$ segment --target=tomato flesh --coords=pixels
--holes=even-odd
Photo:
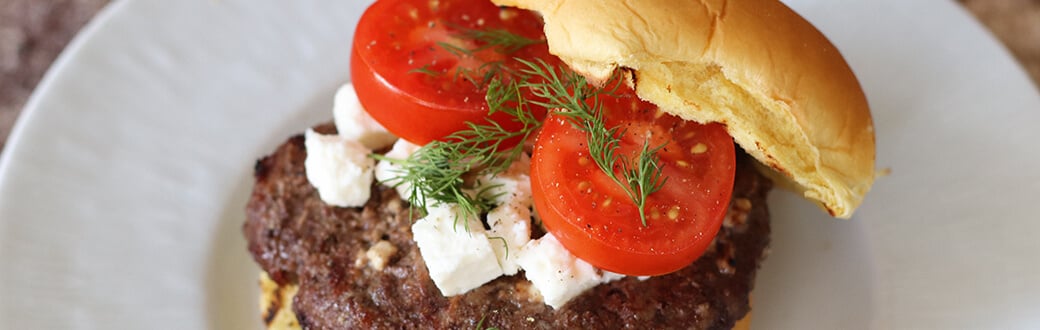
[[[586,134],[567,119],[559,115],[549,115],[536,141],[532,157],[531,175],[535,206],[547,231],[553,234],[569,251],[598,268],[627,275],[657,275],[676,271],[690,264],[707,249],[720,227],[731,196],[735,167],[734,144],[722,126],[717,124],[703,125],[686,121],[659,111],[651,104],[630,95],[604,102],[607,127],[620,126],[624,134],[617,154],[630,159],[641,150],[646,140],[651,147],[668,144],[659,152],[663,175],[668,179],[662,189],[650,195],[645,206],[647,227],[641,223],[638,208],[621,187],[609,178],[590,157]]]
[[[360,19],[355,35],[351,57],[351,77],[361,103],[368,113],[391,132],[411,142],[422,145],[466,128],[466,122],[481,124],[488,121],[488,106],[485,100],[486,86],[473,82],[481,80],[493,64],[502,68],[502,72],[516,72],[522,65],[513,58],[538,59],[559,63],[549,53],[542,34],[542,20],[532,12],[509,8],[500,8],[488,1],[432,0],[380,0],[369,7]],[[504,30],[539,42],[508,52],[490,48],[475,52],[461,52],[457,49],[474,50],[486,45],[481,40],[464,37],[464,31],[486,31]],[[503,113],[496,113],[489,118],[508,129],[519,129],[520,125]],[[537,110],[539,118],[543,117],[545,110]]]

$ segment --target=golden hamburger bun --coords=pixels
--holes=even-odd
[[[259,286],[261,290],[259,309],[260,307],[261,319],[264,323],[267,330],[297,330],[302,329],[292,308],[292,301],[298,289],[297,285],[290,284],[281,286],[270,278],[266,272],[261,271],[259,278]]]
[[[875,146],[872,120],[866,99],[855,76],[837,49],[817,29],[785,5],[775,0],[718,1],[666,0],[614,1],[589,0],[493,0],[496,4],[535,10],[543,15],[549,50],[575,69],[597,82],[607,78],[617,69],[630,70],[637,95],[686,120],[724,123],[733,139],[751,155],[789,180],[808,198],[818,203],[834,217],[849,218],[860,204],[875,179]]]

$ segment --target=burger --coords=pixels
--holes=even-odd
[[[351,83],[337,92],[334,124],[320,124],[290,139],[255,164],[255,182],[243,229],[253,256],[261,268],[261,312],[268,329],[409,328],[723,328],[748,326],[755,273],[768,250],[770,221],[765,199],[774,182],[802,194],[834,217],[849,219],[874,181],[874,135],[869,109],[859,83],[837,49],[814,27],[782,3],[771,0],[724,1],[470,0],[379,0],[363,14],[355,34],[351,59]]]

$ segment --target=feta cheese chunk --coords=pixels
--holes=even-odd
[[[322,135],[312,130],[308,129],[305,134],[305,147],[307,151],[307,156],[304,163],[307,179],[317,190],[321,199],[327,204],[342,207],[361,207],[369,200],[373,176],[374,160],[368,157],[370,150],[358,142],[336,135]]]
[[[531,193],[529,172],[530,168],[530,158],[525,154],[521,154],[520,158],[514,161],[509,168],[503,172],[493,176],[489,175],[480,177],[477,190],[484,190],[487,195],[495,196],[493,204],[498,205],[489,211],[486,217],[489,228],[488,234],[505,275],[514,275],[520,270],[517,261],[517,251],[530,240],[531,228],[531,209],[533,201]]]
[[[530,178],[530,158],[525,154],[521,154],[521,156],[511,164],[509,168],[504,171],[493,176],[485,176],[481,178],[481,186],[486,187],[488,195],[495,196],[494,204],[499,205],[503,205],[516,200],[523,204],[532,205],[532,196]]]
[[[622,275],[601,271],[586,262],[575,257],[550,234],[546,234],[541,238],[531,241],[518,252],[518,263],[525,271],[526,277],[540,293],[545,303],[556,309],[560,308],[573,298],[586,290],[602,283],[606,283],[623,277]]]
[[[365,252],[365,256],[368,261],[369,267],[378,271],[382,271],[389,262],[393,255],[397,253],[398,249],[393,244],[386,240],[380,240]]]
[[[528,199],[527,203],[520,200],[515,199],[507,203],[498,206],[487,213],[487,221],[490,228],[487,235],[491,240],[492,246],[502,270],[505,275],[514,275],[519,271],[520,267],[518,263],[518,253],[521,248],[530,241],[531,231],[531,205]]]
[[[440,204],[428,208],[428,213],[426,217],[415,222],[412,227],[414,239],[426,264],[431,278],[444,296],[452,296],[464,293],[496,278],[503,274],[495,253],[479,219],[474,218],[460,219],[458,204]]]
[[[367,113],[360,103],[352,84],[346,83],[338,89],[335,95],[333,112],[334,122],[339,135],[347,139],[358,141],[366,147],[374,150],[383,148],[393,144],[397,137],[390,133]]]
[[[380,160],[376,166],[375,173],[375,178],[381,183],[388,186],[395,187],[399,195],[403,200],[409,200],[411,195],[411,186],[406,183],[400,182],[395,179],[401,175],[403,170],[401,166],[390,161]],[[408,158],[412,154],[422,147],[421,146],[413,144],[403,139],[399,139],[393,145],[392,149],[384,155],[386,158],[403,160]]]

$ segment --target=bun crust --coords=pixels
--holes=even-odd
[[[267,272],[261,271],[259,278],[259,286],[261,290],[260,301],[259,305],[262,316],[262,320],[268,330],[301,330],[301,327],[292,308],[292,303],[298,289],[298,285],[290,284],[282,286],[271,279]]]
[[[637,95],[686,120],[723,123],[737,143],[758,160],[791,181],[808,198],[817,202],[834,217],[849,218],[862,201],[875,179],[875,146],[872,120],[866,99],[855,76],[837,49],[813,26],[789,8],[775,0],[715,1],[670,0],[492,0],[497,4],[536,10],[544,16],[547,41],[551,52],[594,81],[603,81],[619,68],[630,70]]]

